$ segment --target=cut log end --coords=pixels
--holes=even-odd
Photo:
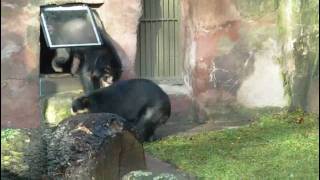
[[[104,113],[100,113],[98,114],[83,114],[71,117],[62,122],[53,133],[53,136],[49,144],[48,153],[48,162],[49,160],[48,171],[49,177],[56,179],[62,178],[65,179],[119,179],[125,174],[131,171],[144,169],[146,168],[143,147],[131,132],[131,130],[125,126],[125,120],[117,115]]]

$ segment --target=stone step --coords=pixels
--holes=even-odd
[[[80,82],[79,77],[75,76],[71,76],[70,74],[56,74],[52,75],[48,75],[42,76],[40,78],[40,97],[51,96],[58,93],[73,91],[78,90],[82,90],[82,87]]]

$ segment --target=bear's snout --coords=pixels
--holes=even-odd
[[[87,105],[88,107],[88,99],[84,97],[80,97],[82,98],[78,98],[74,100],[73,100],[71,108],[71,113],[74,114],[84,113],[89,112]]]
[[[79,101],[79,99],[75,99],[72,103],[72,107],[71,108],[73,113],[77,113],[79,109],[80,110],[81,109],[81,107],[80,109],[81,105]]]

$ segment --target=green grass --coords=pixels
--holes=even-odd
[[[319,179],[319,129],[317,116],[311,115],[307,115],[300,111],[289,114],[285,112],[274,114],[263,115],[254,123],[249,126],[237,129],[217,131],[199,134],[192,136],[176,136],[167,138],[163,140],[151,143],[145,144],[146,151],[161,159],[176,165],[180,169],[204,179],[286,179],[290,178],[297,179]],[[301,123],[297,122],[302,119]]]

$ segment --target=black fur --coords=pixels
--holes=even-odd
[[[101,87],[101,81],[111,78],[113,83],[114,82],[120,79],[122,71],[122,66],[120,58],[117,52],[105,30],[102,24],[97,25],[97,29],[102,41],[102,46],[86,47],[60,48],[56,49],[56,54],[52,62],[52,68],[57,72],[61,72],[63,67],[68,61],[72,61],[71,70],[69,71],[73,74],[79,74],[83,88],[86,93]],[[65,27],[61,29],[66,29]]]
[[[90,113],[112,113],[120,116],[127,120],[128,124],[134,127],[138,135],[139,139],[145,141],[149,140],[158,126],[165,123],[171,115],[171,106],[169,97],[161,88],[150,80],[140,79],[129,80],[119,81],[108,87],[99,89],[74,100],[72,104],[72,111],[77,112],[80,110],[88,109]]]

